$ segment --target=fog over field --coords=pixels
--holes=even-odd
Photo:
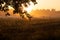
[[[29,20],[21,19],[21,17],[19,16],[19,14],[14,14],[10,12],[11,16],[5,16],[5,13],[0,11],[0,40],[57,40],[60,39],[60,11],[46,11],[46,10],[45,11],[42,11],[42,10],[37,10],[32,12],[32,11],[30,15],[32,15],[33,17],[32,17],[32,20],[30,21]],[[21,19],[21,20],[20,19]]]
[[[60,18],[60,11],[57,11],[53,10],[55,11],[45,10],[33,10],[33,11],[29,13],[33,18]],[[9,14],[12,16],[5,16],[6,12],[0,11],[0,19],[1,17],[3,18],[7,17],[5,18],[9,17],[16,18],[20,18],[20,15],[16,13],[17,14],[13,14],[13,13],[10,9]]]
[[[0,0],[0,40],[60,40],[60,6],[59,3],[60,5],[60,0]]]

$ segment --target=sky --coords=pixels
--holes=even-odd
[[[38,4],[36,4],[34,8],[37,9],[53,9],[60,10],[60,0],[37,0]]]

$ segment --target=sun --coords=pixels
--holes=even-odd
[[[30,13],[34,7],[34,3],[31,0],[28,5],[28,3],[26,3],[27,4],[27,7],[24,6],[24,4],[22,4],[22,7],[23,7],[23,13],[24,11],[27,11],[27,13]],[[29,5],[29,4],[31,4]]]
[[[31,12],[34,6],[34,3],[30,1],[30,6],[29,4],[27,8],[26,9],[26,10],[28,13]]]

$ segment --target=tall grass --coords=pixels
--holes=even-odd
[[[3,40],[49,40],[50,39],[51,40],[56,39],[57,40],[60,36],[60,19],[36,19],[29,21],[25,20],[21,20],[17,19],[9,18],[6,19],[0,18],[0,39]]]

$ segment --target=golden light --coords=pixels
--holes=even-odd
[[[31,0],[28,5],[28,3],[26,3],[27,5],[27,7],[24,6],[24,4],[22,4],[23,10],[23,12],[26,11],[29,12],[27,13],[31,12],[34,6],[34,4]],[[29,6],[29,4],[30,4],[30,5]]]
[[[14,10],[14,8],[9,5],[8,8]]]
[[[6,3],[4,2],[2,5],[2,7],[4,7]]]
[[[8,6],[9,9],[13,9],[14,11],[14,8],[9,5]],[[2,5],[3,8],[6,4],[5,1]]]
[[[34,6],[34,3],[30,1],[30,6],[29,4],[27,8],[26,9],[26,10],[28,13],[31,12]]]

